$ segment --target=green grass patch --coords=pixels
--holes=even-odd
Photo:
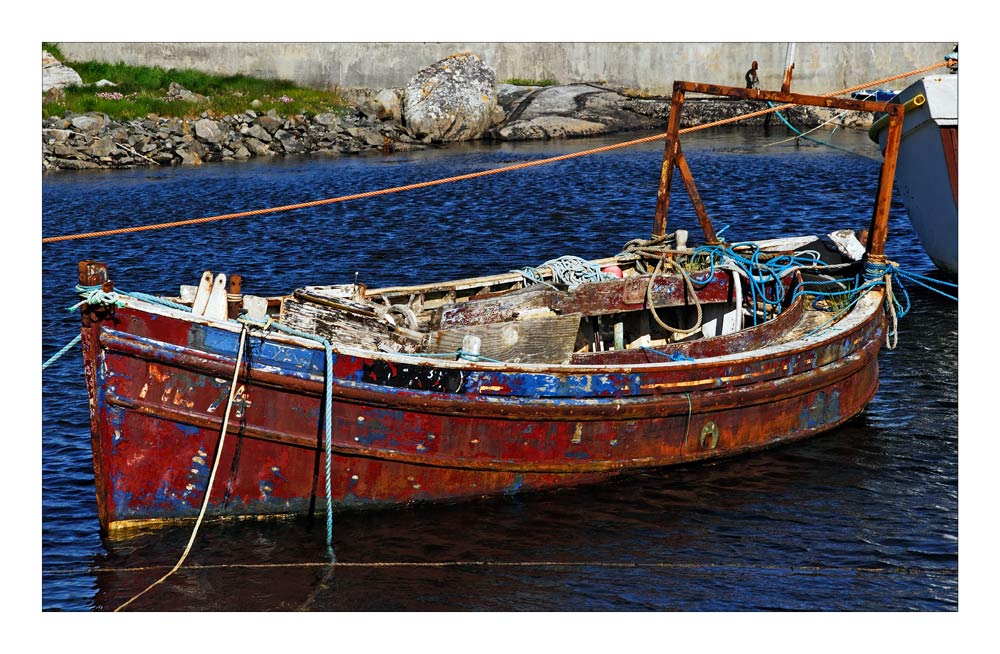
[[[63,61],[63,56],[56,43],[42,42],[42,49],[48,52],[59,61]]]
[[[524,86],[538,86],[543,87],[556,85],[557,84],[556,80],[550,79],[534,80],[522,78],[512,78],[504,81],[504,83],[513,85]]]
[[[81,76],[84,85],[66,87],[64,102],[42,104],[43,118],[62,115],[68,110],[78,113],[103,112],[113,119],[134,119],[153,114],[169,117],[194,117],[204,112],[217,116],[237,114],[252,108],[260,113],[273,109],[280,115],[287,116],[299,114],[313,115],[326,112],[343,112],[349,106],[337,92],[299,87],[288,80],[265,80],[241,75],[221,76],[185,69],[169,69],[97,62],[71,62],[62,60]],[[197,102],[171,101],[166,97],[171,83],[175,83],[206,99]],[[115,87],[96,87],[91,85],[103,78],[115,83]],[[259,102],[258,107],[251,106],[254,100]],[[52,54],[61,60],[59,55],[49,49]]]

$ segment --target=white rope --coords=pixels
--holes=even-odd
[[[853,110],[846,110],[830,118],[829,120],[807,131],[792,137],[771,143],[764,144],[763,147],[768,147],[781,144],[795,140],[816,131],[833,122],[840,119],[848,113],[854,113]]]
[[[181,557],[171,570],[152,584],[117,608],[115,612],[120,611],[157,585],[161,583],[173,574],[180,568],[190,552],[205,515],[224,445],[230,414],[236,393],[237,383],[243,357],[247,330],[248,326],[244,325],[241,332],[238,353],[229,397],[223,421],[218,447],[199,515],[187,545]]]
[[[556,259],[549,260],[537,267],[529,267],[515,271],[510,271],[520,274],[527,280],[534,283],[540,283],[553,287],[544,281],[541,269],[546,267],[550,269],[554,282],[566,284],[571,290],[584,283],[589,283],[614,279],[613,275],[603,272],[600,267],[576,256],[565,255]]]
[[[680,264],[672,258],[666,256],[665,251],[653,271],[646,289],[646,301],[649,309],[654,319],[661,327],[670,332],[685,337],[698,331],[702,325],[703,315],[701,303],[690,277]],[[696,324],[692,327],[687,329],[673,327],[665,323],[659,316],[656,310],[652,293],[654,282],[662,267],[664,261],[670,263],[679,273],[685,282],[687,288],[694,302],[697,314]]]

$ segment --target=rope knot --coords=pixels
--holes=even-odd
[[[76,310],[85,304],[97,306],[108,306],[113,305],[119,307],[124,306],[124,303],[116,292],[107,292],[103,291],[101,286],[88,286],[76,285],[75,290],[83,300],[66,309],[71,312]]]

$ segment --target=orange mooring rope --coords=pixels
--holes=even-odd
[[[652,136],[587,150],[509,166],[407,185],[276,207],[149,225],[43,238],[42,244],[63,241],[108,236],[184,226],[287,211],[360,199],[425,188],[548,164],[584,156],[601,153],[663,139],[667,134],[657,134]],[[830,97],[847,93],[948,66],[946,61],[911,71],[826,94],[821,97]],[[723,125],[789,108],[795,104],[785,104],[750,113],[680,130],[680,135]]]

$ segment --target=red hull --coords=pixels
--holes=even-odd
[[[772,292],[739,298],[736,277],[711,265],[711,278],[700,279],[697,288],[678,260],[692,253],[679,243],[675,249],[635,254],[655,267],[651,275],[633,268],[631,277],[578,285],[550,296],[528,293],[518,274],[370,293],[369,305],[363,288],[351,298],[289,296],[283,299],[278,325],[328,339],[336,350],[328,363],[321,345],[304,338],[251,329],[248,357],[239,364],[241,325],[216,311],[183,311],[127,296],[119,308],[85,307],[83,345],[92,416],[92,441],[100,521],[105,531],[138,522],[191,518],[204,506],[209,516],[262,516],[455,499],[587,483],[625,471],[732,455],[814,435],[839,425],[862,411],[878,387],[877,355],[885,333],[885,287],[868,285],[850,292],[847,313],[813,336],[830,315],[805,306],[802,296],[764,324],[744,330],[742,313],[769,318],[766,300],[792,281],[789,274],[768,269]],[[884,248],[903,110],[901,106],[792,93],[675,82],[651,240],[643,248],[663,245],[674,169],[680,174],[709,246],[720,245],[678,141],[685,92],[889,114],[886,150],[865,251],[865,280],[878,280],[886,262]],[[668,332],[679,332],[660,320],[655,307],[696,308],[702,328],[702,303],[723,305],[709,322],[736,324],[685,343],[691,332],[656,339],[670,345],[670,354],[652,357],[642,343],[654,342],[646,311]],[[519,342],[525,335],[525,350],[498,363],[469,363],[466,338],[475,356],[484,337],[502,348]],[[407,341],[388,348],[424,354],[382,353],[387,324],[374,309],[391,310],[400,310],[391,330]],[[113,290],[100,263],[81,262],[81,286]],[[460,334],[462,348],[430,349],[455,325],[482,330]],[[208,272],[203,296],[226,312],[222,275],[210,293]],[[523,311],[558,315],[559,321],[516,325]],[[236,399],[222,452],[218,446],[231,391]],[[606,348],[600,319],[612,318],[614,338]],[[544,331],[567,337],[549,352]],[[434,357],[444,351],[464,357],[450,362]],[[619,264],[636,260],[625,253],[605,262]],[[208,474],[217,464],[218,477],[209,490]],[[741,273],[756,285],[762,272]],[[333,417],[324,420],[324,395]],[[667,264],[678,274],[657,274]],[[347,325],[336,317],[354,311]],[[423,326],[410,304],[423,313]],[[735,266],[734,253],[722,257]]]
[[[455,362],[400,363],[338,353],[334,367],[331,495],[335,509],[450,500],[589,483],[632,469],[667,465],[736,454],[810,436],[840,424],[861,412],[877,388],[877,355],[884,328],[878,294],[862,317],[830,339],[764,349],[751,356],[710,356],[697,362],[602,366],[523,366],[522,370],[471,364],[456,372]],[[83,329],[88,381],[93,402],[93,444],[101,525],[110,530],[137,523],[195,517],[200,509],[217,448],[235,360],[236,331],[159,313],[123,307],[111,318],[91,323]],[[250,336],[250,366],[244,366],[207,512],[209,516],[256,516],[298,514],[325,511],[325,462],[321,428],[322,352],[269,336],[266,341]],[[458,388],[448,388],[456,374],[465,380]]]

